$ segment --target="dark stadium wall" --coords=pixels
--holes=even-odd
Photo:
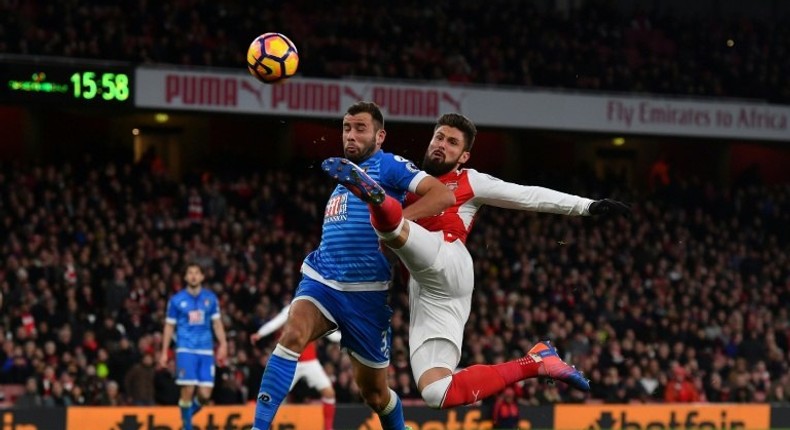
[[[299,120],[292,123],[292,135],[289,143],[290,153],[295,158],[318,160],[342,154],[342,140],[340,121]],[[427,124],[417,124],[391,123],[386,125],[387,135],[383,148],[387,151],[400,155],[420,164],[433,132],[433,125]],[[488,130],[479,130],[472,156],[467,166],[487,172],[496,173],[502,172],[508,162],[508,157],[505,156],[508,139],[504,131]]]
[[[743,0],[697,0],[693,1],[683,0],[634,0],[617,2],[594,0],[575,2],[562,1],[556,1],[556,5],[571,4],[579,5],[587,3],[597,5],[604,5],[608,8],[614,8],[623,14],[630,15],[640,11],[665,15],[670,15],[678,17],[690,17],[712,15],[723,17],[742,16],[756,18],[767,18],[779,16],[790,11],[790,2],[779,0],[762,0],[749,2],[749,7],[743,7]]]
[[[757,180],[767,184],[777,184],[790,182],[790,149],[784,144],[733,143],[731,147],[730,162],[730,175],[734,181]]]
[[[269,167],[311,167],[304,163],[342,154],[340,120],[183,113],[169,113],[166,122],[157,121],[156,111],[116,113],[54,109],[0,107],[0,125],[4,133],[0,143],[0,160],[37,159],[45,161],[81,158],[85,153],[100,159],[112,158],[121,161],[134,161],[146,147],[155,145],[163,157],[170,173],[177,177],[196,174],[206,170],[231,172]],[[600,177],[610,175],[638,188],[647,187],[652,164],[662,155],[669,161],[673,175],[724,184],[753,176],[770,184],[790,180],[790,150],[779,143],[738,142],[658,136],[626,136],[624,145],[613,145],[612,135],[532,130],[480,129],[469,166],[510,180],[565,189],[572,184],[565,183],[563,178],[591,174]],[[385,149],[420,163],[433,129],[433,124],[389,123]]]
[[[0,159],[5,160],[18,159],[24,155],[25,125],[27,122],[25,110],[19,108],[0,106],[0,130],[2,130],[2,136],[0,139]]]

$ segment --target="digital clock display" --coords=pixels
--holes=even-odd
[[[74,64],[48,64],[44,61],[30,62],[18,61],[10,61],[0,58],[0,101],[19,103],[43,103],[90,106],[133,106],[133,95],[134,75],[132,67],[124,65],[94,64],[96,65]]]

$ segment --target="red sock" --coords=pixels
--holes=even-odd
[[[371,215],[371,223],[374,228],[379,231],[385,233],[394,231],[400,224],[403,217],[401,204],[395,199],[387,195],[384,201],[379,205],[368,204]]]
[[[322,398],[323,410],[324,426],[324,430],[331,430],[334,428],[333,425],[336,407],[334,399],[330,402]]]
[[[541,364],[528,355],[520,359],[497,365],[474,365],[453,375],[441,407],[445,409],[463,405],[469,405],[500,392],[506,387],[518,381],[528,378],[537,376]]]

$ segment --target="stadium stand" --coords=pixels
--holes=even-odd
[[[162,63],[239,68],[252,35],[264,28],[277,28],[297,39],[300,51],[311,60],[300,67],[304,76],[338,77],[350,76],[442,81],[499,85],[752,98],[783,102],[790,100],[790,58],[785,47],[790,45],[790,32],[785,26],[787,11],[764,18],[738,14],[722,16],[718,10],[706,15],[679,16],[661,11],[622,11],[605,2],[587,1],[582,8],[564,14],[539,8],[537,2],[520,3],[506,0],[423,3],[417,0],[393,2],[326,2],[318,5],[307,1],[249,3],[244,1],[214,2],[207,0],[152,2],[123,1],[115,2],[69,0],[56,2],[36,1],[7,1],[0,4],[0,52],[119,60],[146,63]],[[402,22],[410,22],[410,28],[402,28]],[[466,40],[463,48],[455,41]]]
[[[144,357],[155,358],[167,295],[183,286],[178,270],[186,259],[196,259],[207,266],[210,284],[221,296],[229,338],[230,364],[217,375],[216,403],[239,403],[253,396],[274,340],[252,349],[246,337],[289,300],[303,254],[318,238],[323,199],[332,184],[312,172],[268,171],[228,178],[208,174],[194,180],[174,181],[147,167],[86,158],[75,163],[5,165],[0,176],[0,200],[3,224],[0,248],[8,257],[0,273],[0,287],[7,303],[0,319],[0,383],[20,387],[35,378],[25,402],[52,404],[174,403],[173,368],[155,371]],[[786,306],[790,289],[787,222],[790,211],[790,187],[752,184],[721,188],[690,179],[640,196],[634,218],[599,223],[586,219],[491,210],[484,212],[469,243],[476,261],[475,311],[468,323],[462,365],[502,361],[524,353],[536,340],[549,336],[590,375],[594,388],[589,397],[533,381],[517,386],[519,399],[534,404],[573,401],[615,402],[630,399],[652,402],[695,397],[703,401],[787,401],[790,328]],[[405,399],[418,399],[406,360],[407,297],[401,284],[394,295],[392,384]],[[327,343],[320,353],[335,380],[339,402],[357,400],[347,356]],[[585,188],[568,191],[595,195],[605,184],[585,182]],[[670,392],[683,380],[683,394]]]

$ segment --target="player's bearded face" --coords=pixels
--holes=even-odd
[[[421,168],[427,173],[433,176],[441,176],[455,169],[458,162],[458,158],[450,159],[448,158],[448,154],[441,150],[433,149],[430,146],[426,153]]]
[[[433,176],[441,176],[457,168],[464,151],[463,138],[459,130],[445,126],[437,128],[425,154],[422,165],[422,169]]]
[[[358,137],[356,141],[352,143],[348,142],[344,145],[344,156],[351,161],[357,163],[362,162],[371,156],[375,151],[377,147],[374,134],[374,136],[369,139],[364,140]]]
[[[344,156],[353,162],[359,163],[367,159],[378,149],[377,138],[383,131],[376,128],[370,115],[365,113],[354,115],[348,115],[344,118],[343,127],[343,142]]]

